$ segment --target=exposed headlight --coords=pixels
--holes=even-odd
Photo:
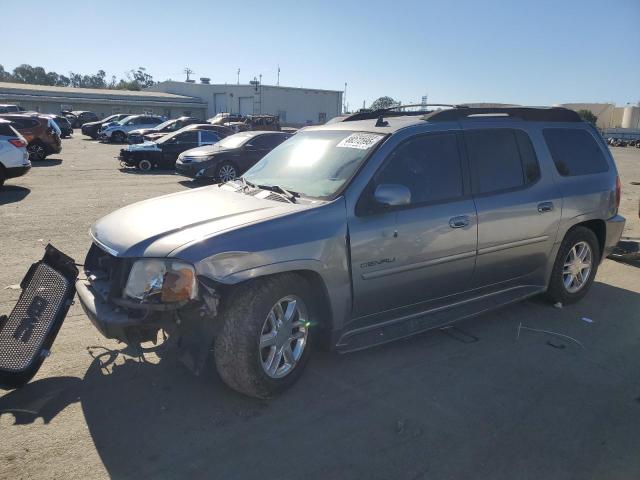
[[[164,302],[168,303],[194,299],[197,295],[197,283],[194,266],[182,261],[170,259],[143,259],[135,262],[130,272],[124,292],[125,296],[142,301],[155,302]]]

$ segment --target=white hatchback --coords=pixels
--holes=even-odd
[[[29,154],[26,149],[27,143],[24,137],[11,126],[11,122],[0,119],[0,187],[3,185],[5,180],[21,176],[27,173],[31,167],[31,163],[29,159]]]

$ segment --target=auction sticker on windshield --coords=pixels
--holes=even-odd
[[[370,148],[379,142],[384,136],[379,134],[369,133],[353,133],[347,137],[337,144],[337,147],[346,148],[353,148],[358,149],[365,150]]]

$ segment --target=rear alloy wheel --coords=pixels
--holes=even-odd
[[[139,170],[146,172],[150,171],[153,167],[152,163],[148,160],[144,159],[139,162],[138,165]]]
[[[117,131],[112,134],[112,138],[115,143],[124,143],[126,137],[124,132],[120,131]]]
[[[46,151],[43,145],[37,143],[33,143],[35,144],[31,144],[26,148],[29,153],[29,160],[35,161],[44,160],[46,156]]]
[[[237,175],[237,171],[234,165],[228,162],[222,164],[218,167],[216,171],[215,178],[217,182],[223,183],[231,181],[235,179]]]
[[[586,295],[594,280],[600,260],[600,251],[598,239],[592,230],[579,226],[570,230],[566,235],[559,249],[554,265],[547,292],[547,296],[553,303],[560,302],[566,304],[574,303]]]

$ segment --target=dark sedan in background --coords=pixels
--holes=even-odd
[[[142,171],[148,171],[154,168],[172,169],[179,154],[187,150],[207,145],[212,145],[220,141],[220,137],[213,131],[207,129],[199,130],[199,125],[190,125],[176,132],[165,135],[157,141],[146,141],[142,143],[130,145],[125,148],[121,149],[119,158],[123,166],[135,167]]]
[[[176,131],[186,126],[206,122],[193,117],[184,116],[174,119],[168,120],[152,128],[144,128],[133,130],[128,133],[127,138],[129,144],[139,144],[146,140],[154,140],[160,138],[165,135]],[[153,133],[153,138],[149,137]]]
[[[73,128],[80,128],[86,123],[98,121],[99,117],[93,112],[87,111],[63,111],[62,115],[66,117],[71,124]]]
[[[73,129],[71,124],[67,118],[63,116],[59,115],[50,115],[50,117],[60,130],[61,131],[60,136],[62,138],[66,138],[70,137],[73,133]]]
[[[82,134],[90,137],[97,140],[99,134],[99,130],[105,125],[119,121],[125,118],[131,114],[115,114],[100,120],[83,124],[81,130]]]
[[[202,147],[183,152],[175,163],[176,171],[181,174],[199,180],[213,180],[217,182],[224,182],[232,180],[246,171],[281,143],[292,135],[284,132],[256,131],[249,131],[235,134],[228,137],[213,146]]]

